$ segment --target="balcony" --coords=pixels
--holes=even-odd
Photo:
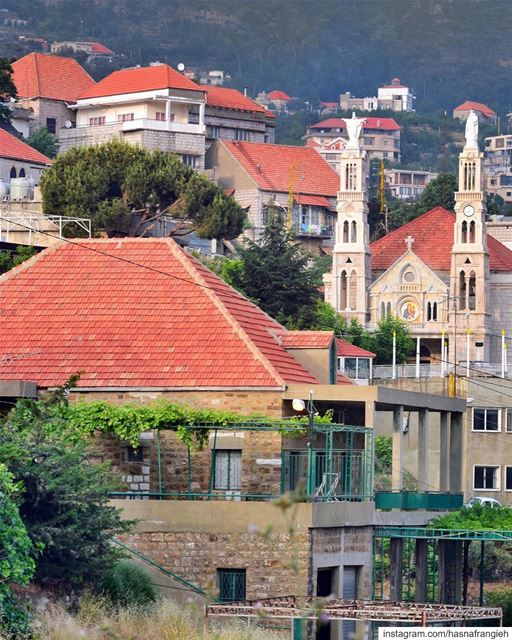
[[[325,238],[331,238],[334,233],[334,229],[333,225],[319,224],[312,224],[300,223],[302,224],[295,223],[293,226],[293,230],[297,236],[303,236]]]
[[[124,132],[138,130],[151,130],[168,132],[194,134],[201,135],[205,135],[205,125],[180,122],[161,121],[159,120],[144,118],[135,119],[123,122],[121,129]]]
[[[422,510],[443,511],[460,509],[463,505],[463,493],[457,493],[433,492],[385,491],[375,493],[375,505],[377,509],[387,510],[389,509],[412,510]]]

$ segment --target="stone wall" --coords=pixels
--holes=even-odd
[[[40,128],[47,126],[47,118],[55,118],[56,122],[56,136],[60,141],[60,134],[69,130],[64,128],[66,120],[74,123],[76,119],[75,112],[67,107],[64,101],[53,100],[41,98],[36,99],[19,99],[20,106],[24,108],[32,109],[33,115],[29,121],[29,134],[31,135]]]

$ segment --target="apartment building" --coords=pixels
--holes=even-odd
[[[503,135],[488,137],[485,139],[484,162],[485,189],[488,193],[499,196],[508,204],[512,204],[512,134]]]
[[[386,186],[392,198],[401,199],[410,199],[417,198],[421,195],[428,184],[439,175],[433,172],[402,169],[390,169],[385,171]]]
[[[409,87],[402,84],[399,78],[393,78],[390,84],[379,87],[377,96],[360,98],[354,97],[350,92],[346,92],[340,95],[339,103],[342,110],[348,110],[371,111],[387,109],[397,112],[406,112],[414,110],[414,104],[415,96],[413,92]]]

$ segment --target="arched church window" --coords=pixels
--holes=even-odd
[[[10,179],[15,179],[17,177],[17,173],[15,167],[12,167],[9,175]]]
[[[432,319],[432,305],[430,301],[428,301],[427,304],[427,321],[433,320]]]
[[[386,308],[386,316],[390,316],[391,314],[391,302],[388,302]]]
[[[355,270],[352,270],[350,277],[350,309],[354,311],[357,307],[357,274]]]
[[[462,310],[466,309],[466,281],[465,272],[461,271],[459,275],[459,309]]]
[[[347,273],[344,269],[340,274],[340,296],[339,309],[347,309],[347,296],[348,288],[347,277]]]
[[[463,243],[467,243],[467,222],[465,221],[463,221],[461,227],[461,242]]]
[[[24,168],[20,169],[18,176],[20,178],[26,177],[26,174],[24,169],[22,169]]]
[[[475,243],[475,235],[476,225],[475,221],[471,221],[469,225],[469,242],[471,243]]]
[[[474,271],[471,271],[469,278],[468,291],[468,296],[469,310],[476,310],[476,275]]]
[[[386,307],[385,302],[381,302],[380,313],[380,319],[383,320],[385,319],[386,315]]]
[[[344,243],[348,243],[349,241],[349,223],[348,221],[344,221],[343,226],[343,241]]]
[[[352,221],[351,226],[351,242],[353,243],[357,242],[357,225],[356,221]]]

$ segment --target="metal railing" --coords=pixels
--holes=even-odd
[[[1,214],[0,219],[0,237],[3,241],[10,242],[10,234],[16,234],[18,237],[13,240],[19,241],[19,233],[24,233],[28,234],[28,244],[32,244],[33,236],[39,234],[50,235],[54,235],[59,238],[64,238],[64,231],[69,225],[73,224],[84,231],[90,239],[91,235],[91,220],[88,218],[84,218],[50,215],[43,215],[31,212],[12,214],[9,213],[4,202],[0,209]]]
[[[397,378],[440,378],[448,375],[454,371],[454,365],[446,363],[443,371],[442,363],[431,363],[427,364],[420,364],[419,371],[419,376],[417,376],[417,371],[416,364],[396,364],[396,375],[393,376],[393,365],[377,365],[373,367],[372,376],[372,381],[376,381]],[[469,361],[469,372],[466,361],[460,361],[457,366],[458,371],[461,375],[465,375],[476,378],[489,377],[502,377],[502,363],[485,363],[477,364],[473,362]],[[512,378],[512,371],[506,371],[504,378]]]
[[[463,493],[429,492],[388,491],[375,492],[375,505],[377,509],[424,510],[436,510],[441,511],[458,509],[463,506]]]

